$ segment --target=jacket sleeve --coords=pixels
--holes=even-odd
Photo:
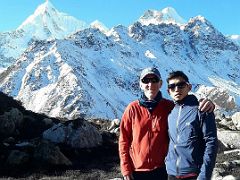
[[[201,167],[200,173],[198,177],[199,180],[210,180],[211,178],[212,172],[214,168],[216,160],[218,145],[217,135],[217,131],[214,113],[213,112],[211,113],[205,113],[201,114],[201,115],[203,138],[205,145],[204,155],[203,159],[203,163]]]
[[[130,155],[130,150],[132,139],[132,128],[131,117],[131,113],[130,106],[128,106],[125,111],[122,117],[120,127],[119,145],[119,149],[120,163],[122,175],[124,176],[128,175],[132,173],[133,169],[132,161]]]

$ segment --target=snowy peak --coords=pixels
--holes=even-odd
[[[20,29],[24,29],[24,28],[29,26],[30,25],[34,25],[35,22],[36,24],[38,20],[38,23],[41,19],[42,20],[46,22],[46,16],[51,16],[53,17],[54,15],[58,15],[59,13],[52,4],[48,1],[46,1],[46,2],[38,6],[33,15],[31,15],[17,28]]]
[[[206,36],[208,36],[212,34],[217,34],[221,36],[222,36],[222,35],[205,17],[198,15],[200,16],[193,17],[195,18],[190,18],[189,22],[186,24],[185,28],[188,29],[188,28],[193,30],[191,31],[193,31],[195,36],[198,37],[202,35],[208,37],[207,38],[206,40],[209,40],[209,37]]]
[[[165,8],[161,11],[153,10],[149,10],[144,13],[144,15],[139,18],[139,22],[143,25],[155,24],[156,25],[163,23],[170,24],[170,23],[175,24],[181,25],[186,23],[186,21],[180,16],[178,14],[175,9],[171,7],[166,7],[168,8]]]
[[[56,11],[55,7],[49,2],[51,1],[46,1],[46,2],[40,5],[36,10],[34,14],[37,15],[41,15],[49,13],[47,12],[52,12]]]
[[[198,16],[191,18],[190,18],[189,22],[190,24],[198,22],[202,24],[212,24],[210,22],[205,19],[205,17],[198,15]]]
[[[31,34],[37,39],[51,39],[53,38],[62,39],[71,34],[79,30],[81,30],[87,27],[86,23],[75,18],[64,13],[59,12],[51,3],[50,1],[46,1],[46,2],[42,4],[35,10],[34,14],[28,17],[16,30],[23,31],[27,34]]]
[[[97,20],[96,20],[90,24],[90,27],[95,29],[99,29],[101,32],[106,33],[110,30],[101,22]]]
[[[179,16],[175,9],[171,7],[166,7],[168,8],[164,8],[162,11],[163,16],[163,20],[168,21],[172,22],[171,21],[181,24],[185,24],[187,22],[180,16]]]
[[[1,34],[0,35],[0,67],[6,67],[10,65],[31,45],[33,41],[59,39],[63,39],[78,31],[90,27],[86,23],[64,13],[58,11],[52,4],[49,0],[46,1],[46,2],[38,6],[33,14],[28,17],[16,30]]]
[[[240,45],[240,35],[229,35],[231,36],[226,36],[233,41],[235,43],[239,45]]]

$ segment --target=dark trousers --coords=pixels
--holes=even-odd
[[[168,175],[168,180],[197,180],[197,176],[193,177],[182,178],[178,178],[174,176],[170,175]]]
[[[164,167],[162,168],[158,168],[154,170],[150,171],[137,171],[133,172],[133,174],[134,180],[167,180],[167,175],[166,168]]]

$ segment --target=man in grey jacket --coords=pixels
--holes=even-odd
[[[170,73],[167,79],[168,85],[168,91],[170,95],[174,100],[175,104],[174,108],[168,117],[168,123],[169,129],[168,129],[170,141],[169,146],[169,150],[165,161],[169,180],[184,179],[192,180],[196,179],[201,180],[210,180],[211,178],[212,172],[215,165],[217,150],[217,133],[215,119],[213,112],[209,113],[199,111],[198,107],[199,105],[197,98],[193,95],[189,95],[189,91],[191,90],[191,84],[190,84],[187,76],[181,71],[175,71]]]

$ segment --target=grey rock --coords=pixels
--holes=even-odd
[[[26,164],[29,161],[30,157],[28,153],[27,155],[27,153],[16,150],[12,150],[9,155],[7,159],[7,164],[10,166],[17,166]]]
[[[238,148],[239,150],[240,146],[240,140],[239,142],[240,136],[240,131],[236,131],[222,130],[218,130],[218,139],[225,145],[232,148]]]
[[[43,163],[46,163],[50,165],[64,165],[68,166],[72,165],[71,161],[60,151],[59,147],[50,142],[49,142],[45,140],[41,141],[40,142],[36,147],[33,155],[34,159],[35,159]]]
[[[232,121],[235,126],[237,130],[240,130],[240,112],[236,112],[236,113],[232,115]]]
[[[88,148],[95,147],[101,145],[102,141],[102,137],[99,131],[92,125],[88,122],[84,120],[74,120],[70,122],[63,124],[64,123],[59,123],[55,125],[51,128],[43,132],[43,138],[51,141],[57,143],[62,143],[68,145],[69,145],[74,148]],[[81,122],[79,123],[79,125],[77,121]]]

